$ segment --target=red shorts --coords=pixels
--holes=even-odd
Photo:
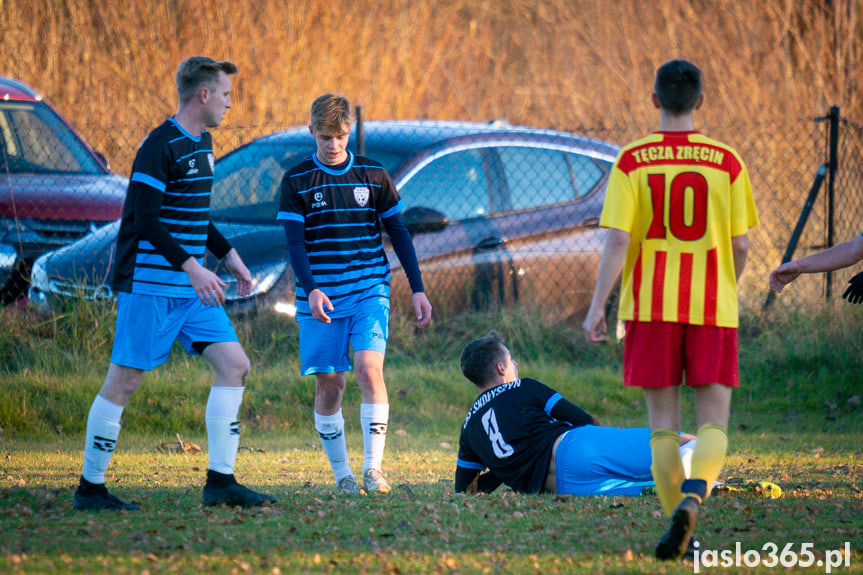
[[[738,387],[738,345],[736,328],[694,325],[666,322],[649,322],[627,321],[624,345],[624,385],[646,388],[664,388],[681,385],[685,376],[685,385],[695,387],[718,383],[730,387]]]

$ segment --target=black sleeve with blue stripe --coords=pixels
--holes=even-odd
[[[304,223],[293,220],[282,220],[283,226],[285,232],[287,248],[289,259],[297,280],[307,294],[318,287],[313,277],[308,256],[305,245],[304,238]]]
[[[184,262],[191,256],[177,241],[159,219],[162,205],[162,196],[170,179],[169,164],[170,160],[166,152],[167,148],[165,142],[151,135],[142,144],[136,157],[131,178],[129,193],[133,193],[135,198],[134,217],[135,226],[140,238],[150,243],[174,268],[179,270]]]
[[[208,226],[207,249],[215,256],[219,259],[223,259],[233,247],[228,240],[224,237],[211,220]]]
[[[551,408],[546,410],[549,414],[557,420],[569,423],[576,427],[598,423],[596,419],[579,407],[565,399],[558,393],[551,397],[555,400]]]
[[[543,411],[558,421],[568,423],[575,427],[593,424],[598,424],[598,421],[591,415],[576,405],[567,400],[557,391],[536,380],[528,378],[522,378],[523,385],[529,388],[534,395],[540,401],[544,403]]]

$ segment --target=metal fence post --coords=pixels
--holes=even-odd
[[[816,170],[816,175],[805,202],[782,259],[781,264],[791,261],[812,210],[820,188],[828,172],[828,168],[827,164],[823,164]],[[761,311],[767,311],[776,297],[774,291],[768,291],[768,294]]]
[[[840,110],[838,106],[831,107],[829,116],[830,120],[829,151],[828,168],[829,172],[827,202],[827,247],[828,249],[834,245],[834,216],[835,182],[838,164],[838,150]],[[827,272],[825,278],[825,299],[829,301],[832,294],[832,286],[833,272]]]
[[[363,121],[362,110],[362,105],[356,105],[356,124],[357,146],[357,151],[358,155],[365,156],[365,138]]]

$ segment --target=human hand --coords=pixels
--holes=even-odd
[[[769,276],[768,282],[770,287],[774,292],[779,293],[784,289],[784,287],[796,279],[801,273],[796,260],[781,265],[772,271]]]
[[[251,292],[253,284],[251,275],[235,248],[232,248],[225,257],[225,263],[229,270],[235,278],[237,282],[237,292],[240,297],[247,297]]]
[[[607,332],[607,328],[605,314],[601,308],[592,305],[582,326],[584,330],[587,341],[591,343],[601,342],[606,340]]]
[[[221,305],[225,302],[225,297],[223,289],[227,284],[214,273],[200,265],[195,258],[191,257],[183,263],[182,268],[187,274],[190,280],[191,285],[197,294],[201,302],[209,306],[217,307]]]
[[[843,294],[843,299],[846,299],[849,303],[856,304],[863,303],[863,272],[860,272],[850,279],[848,283],[850,284]]]
[[[432,306],[426,296],[423,292],[413,293],[412,300],[417,319],[417,327],[425,327],[431,320]]]
[[[309,297],[310,312],[314,319],[324,323],[331,323],[331,318],[325,313],[325,308],[330,311],[334,311],[334,307],[328,297],[321,290],[316,288],[310,292]]]

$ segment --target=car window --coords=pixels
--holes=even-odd
[[[508,193],[501,196],[494,208],[495,212],[529,209],[573,201],[586,195],[599,183],[605,172],[593,159],[583,155],[566,152],[560,150],[519,146],[495,148],[500,158]]]
[[[73,131],[44,103],[0,103],[0,170],[21,173],[68,173],[101,174],[103,170],[94,157]]]
[[[294,166],[314,150],[307,147],[299,149],[276,145],[268,142],[245,146],[217,161],[211,203],[212,217],[215,219],[264,220],[275,222],[277,213],[280,188],[282,178],[287,169]]]
[[[407,208],[416,207],[430,208],[441,212],[451,221],[461,220],[489,215],[491,211],[488,190],[481,151],[477,149],[470,149],[447,154],[433,160],[401,186],[400,193]]]
[[[391,175],[395,172],[400,165],[410,156],[403,154],[398,154],[387,151],[382,151],[378,149],[370,148],[368,147],[364,156],[381,164],[386,171]]]
[[[570,169],[576,191],[576,197],[581,198],[586,196],[596,188],[611,168],[612,163],[604,161],[596,160],[588,156],[572,153],[565,153]]]
[[[501,204],[494,207],[496,212],[524,209],[572,201],[575,197],[568,164],[563,152],[558,150],[523,147],[501,147],[496,149],[500,156],[509,195],[501,200]]]

